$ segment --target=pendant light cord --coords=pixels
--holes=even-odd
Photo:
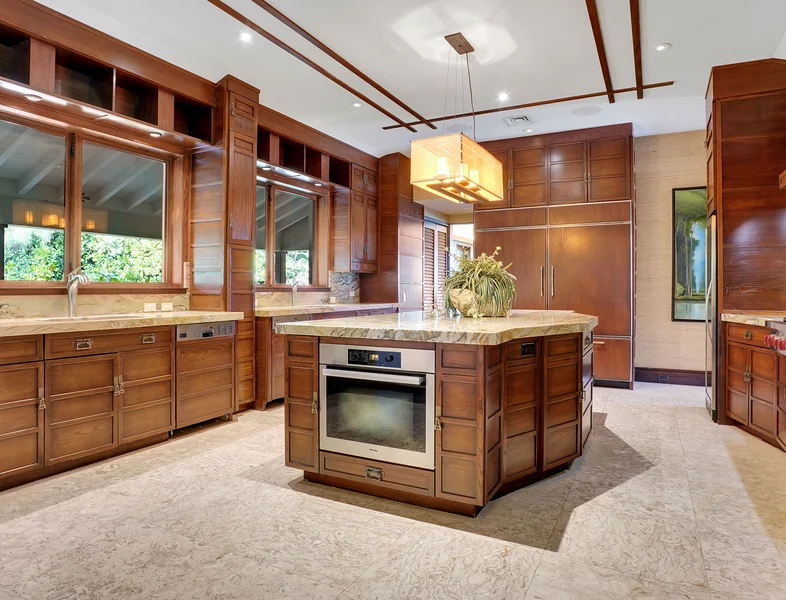
[[[472,87],[471,74],[469,57],[469,53],[465,53],[468,78],[469,91],[471,106],[473,122],[473,138],[476,142],[477,139],[476,130],[476,120],[474,102],[474,97]]]

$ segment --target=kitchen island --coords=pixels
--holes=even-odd
[[[506,318],[466,319],[433,312],[412,312],[283,324],[276,325],[277,333],[286,334],[285,371],[285,464],[303,471],[307,480],[462,514],[475,516],[491,499],[566,469],[580,456],[592,428],[593,355],[592,334],[598,318],[569,311],[514,311]]]

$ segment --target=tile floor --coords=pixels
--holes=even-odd
[[[585,456],[566,473],[493,502],[474,520],[306,483],[298,472],[283,466],[283,408],[243,414],[236,422],[210,426],[157,446],[0,494],[0,600],[111,599],[304,599],[381,600],[405,598],[566,600],[571,599],[651,599],[786,600],[786,455],[735,428],[715,426],[708,420],[701,388],[639,384],[634,392],[596,388],[595,430]]]

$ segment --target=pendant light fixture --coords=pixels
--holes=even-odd
[[[493,155],[476,142],[474,99],[472,89],[469,55],[475,50],[460,32],[444,37],[459,56],[456,62],[455,91],[454,99],[457,105],[459,91],[458,76],[460,57],[464,56],[472,111],[459,116],[472,116],[472,139],[460,130],[467,128],[454,124],[452,129],[460,132],[446,134],[443,120],[443,135],[411,142],[411,184],[456,203],[481,203],[501,201],[503,196],[502,165]],[[462,73],[461,95],[463,100],[464,90]],[[450,57],[448,63],[448,82],[450,79]],[[446,85],[446,106],[447,102],[447,89]]]

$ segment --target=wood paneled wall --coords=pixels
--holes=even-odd
[[[379,193],[379,268],[377,273],[362,276],[360,283],[361,297],[364,302],[399,302],[399,310],[421,310],[423,305],[423,207],[412,202],[412,187],[410,183],[410,159],[399,153],[384,156],[379,161],[380,188]]]

